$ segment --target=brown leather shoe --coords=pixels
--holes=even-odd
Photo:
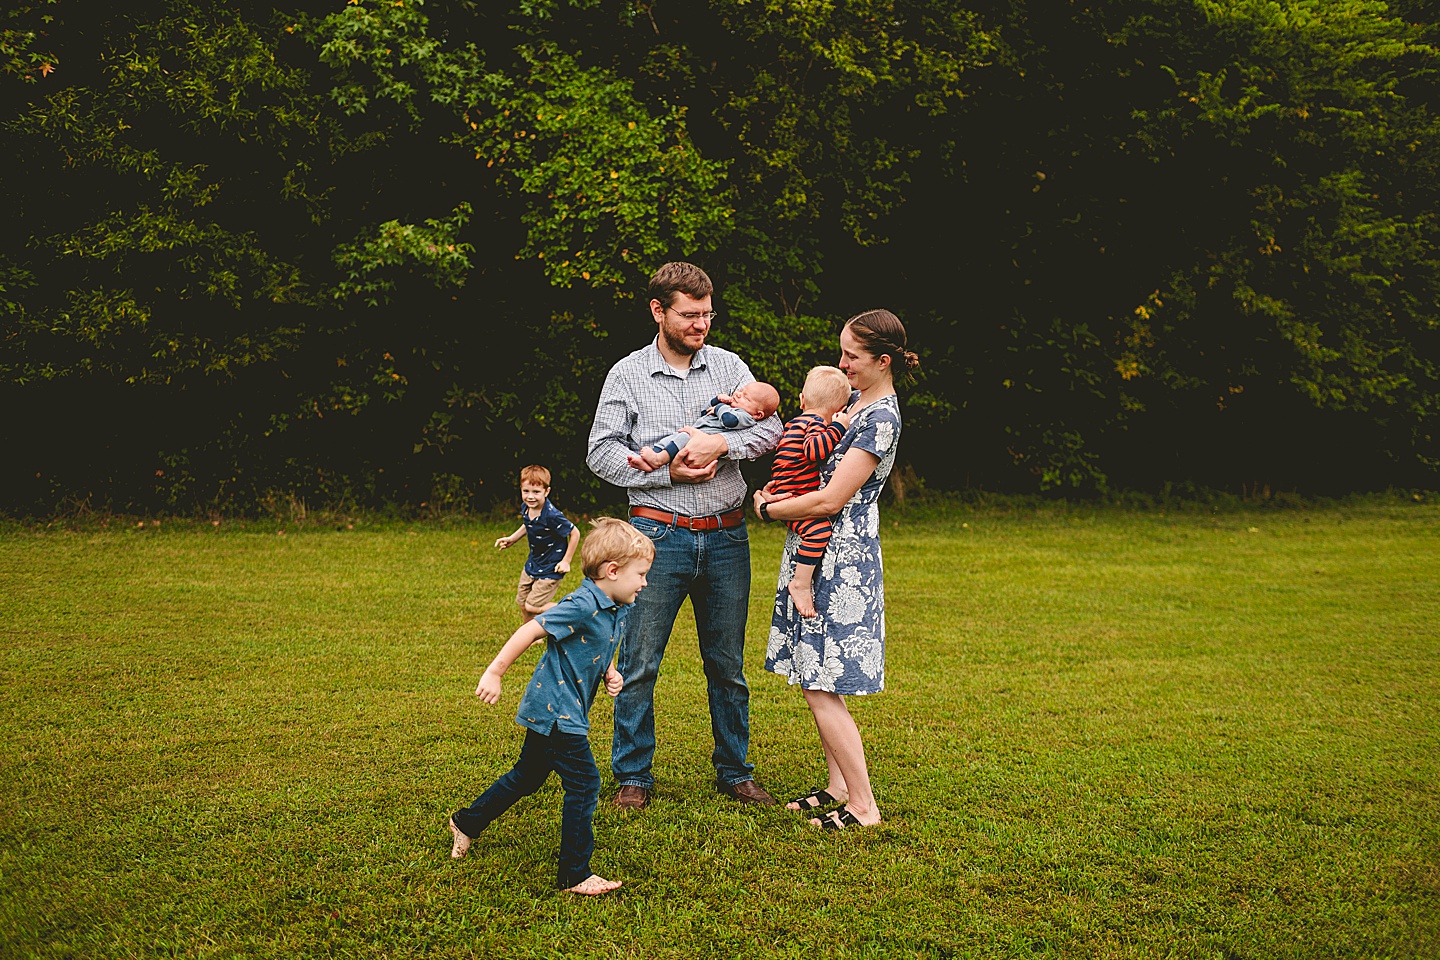
[[[761,787],[753,780],[747,780],[736,784],[729,784],[722,781],[717,781],[716,786],[718,791],[742,803],[770,806],[777,803],[776,799]]]
[[[622,785],[613,800],[612,805],[620,809],[633,810],[643,809],[650,803],[650,791],[646,788],[634,785]]]

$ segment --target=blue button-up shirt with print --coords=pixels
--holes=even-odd
[[[620,604],[610,598],[589,578],[585,578],[580,587],[535,619],[547,633],[546,646],[519,706],[516,719],[519,724],[548,736],[554,731],[584,735],[589,733],[589,710],[605,673],[613,659],[633,604]]]
[[[555,566],[563,558],[568,546],[568,537],[574,526],[547,498],[542,505],[537,518],[531,519],[526,508],[521,507],[520,518],[525,527],[529,548],[529,555],[524,567],[525,573],[535,579],[561,579],[564,575],[556,572]]]

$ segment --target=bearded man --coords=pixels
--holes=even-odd
[[[712,306],[713,284],[702,268],[676,261],[659,268],[649,283],[649,310],[658,329],[655,340],[613,365],[604,384],[589,438],[587,464],[601,478],[628,491],[631,523],[654,542],[656,556],[620,646],[618,669],[625,682],[616,704],[611,768],[620,786],[613,805],[629,810],[646,807],[654,787],[655,722],[654,685],[678,610],[687,595],[692,603],[707,684],[717,790],[741,803],[775,804],[774,798],[756,783],[749,759],[748,687],[742,670],[750,581],[750,553],[743,506],[747,491],[738,463],[774,450],[783,428],[774,414],[749,428],[708,435],[688,426],[718,397],[756,379],[736,354],[705,343],[716,315]],[[629,455],[682,428],[692,437],[666,467],[645,472],[629,465]]]

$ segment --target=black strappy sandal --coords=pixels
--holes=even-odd
[[[842,806],[820,818],[820,827],[825,830],[842,830],[852,827],[860,827],[864,826],[848,809],[847,805]]]
[[[836,799],[824,789],[817,789],[807,794],[794,798],[787,802],[797,804],[800,812],[813,810],[836,803]]]

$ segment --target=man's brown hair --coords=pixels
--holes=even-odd
[[[714,289],[713,283],[703,269],[687,262],[676,261],[664,264],[654,274],[649,282],[648,299],[659,301],[662,306],[667,308],[672,305],[677,293],[683,293],[692,298],[698,300],[713,295]]]

